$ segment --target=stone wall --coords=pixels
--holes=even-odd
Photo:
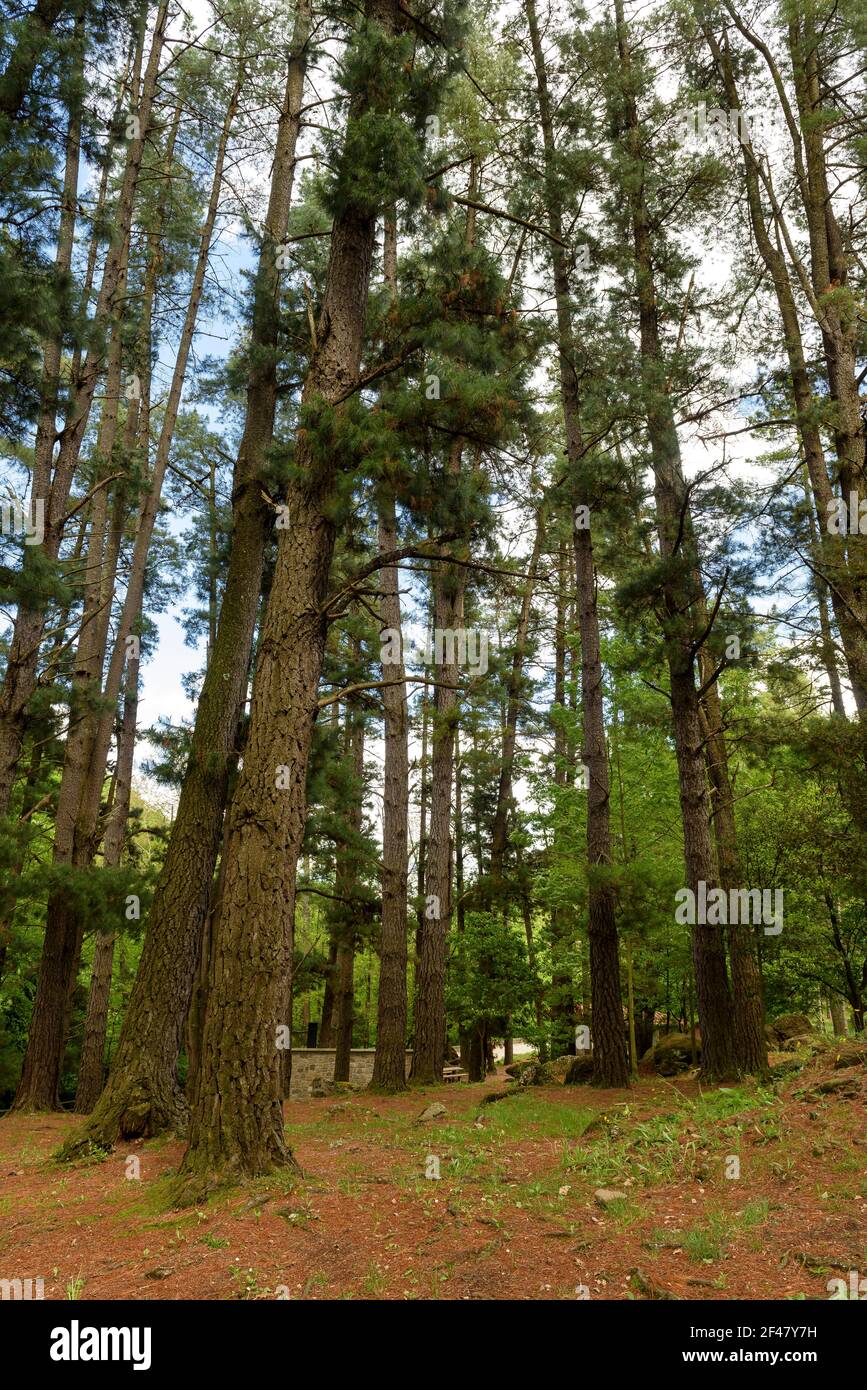
[[[294,1047],[292,1051],[292,1066],[290,1099],[308,1099],[311,1085],[315,1078],[325,1081],[333,1080],[335,1052],[334,1048],[323,1048],[311,1049]],[[350,1055],[350,1084],[364,1088],[372,1079],[375,1052],[373,1048],[363,1049],[353,1049]],[[406,1056],[407,1075],[411,1063],[412,1051],[407,1051]]]

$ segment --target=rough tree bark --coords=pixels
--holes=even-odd
[[[82,1143],[111,1144],[120,1136],[150,1135],[185,1123],[186,1109],[176,1075],[184,1024],[201,949],[201,938],[218,853],[239,715],[245,696],[261,584],[262,564],[273,520],[262,496],[261,476],[273,435],[277,396],[280,286],[275,249],[287,235],[310,30],[309,8],[303,3],[297,12],[275,152],[269,202],[254,292],[250,377],[247,392],[245,426],[234,470],[232,545],[218,627],[197,708],[191,751],[163,868],[151,906],[142,955],[109,1080],[90,1121],[63,1151],[72,1157]]]
[[[264,624],[253,689],[249,737],[230,815],[223,902],[214,959],[213,986],[205,1027],[199,1094],[191,1115],[190,1140],[182,1170],[193,1189],[209,1174],[257,1175],[294,1163],[283,1133],[279,1059],[274,1030],[291,964],[296,872],[306,815],[306,775],[326,635],[328,586],[335,539],[332,499],[337,479],[335,450],[316,447],[310,429],[297,432],[294,476],[286,489],[292,532],[280,531],[275,573]],[[324,294],[302,398],[302,409],[339,427],[340,403],[357,387],[377,217],[366,201],[355,202],[350,189],[334,219]],[[397,0],[367,0],[364,23],[385,44],[400,23]],[[351,97],[347,128],[348,147],[376,94],[368,87]]]

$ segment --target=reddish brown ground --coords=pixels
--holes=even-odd
[[[756,1110],[749,1090],[742,1114],[694,1118],[687,1102],[700,1096],[697,1082],[644,1078],[628,1093],[552,1086],[477,1109],[484,1091],[504,1089],[501,1076],[476,1087],[454,1085],[391,1099],[355,1094],[345,1099],[293,1102],[285,1108],[290,1138],[304,1174],[295,1186],[264,1181],[192,1210],[166,1211],[161,1178],[175,1171],[183,1150],[180,1142],[131,1144],[101,1163],[62,1168],[46,1161],[76,1122],[70,1115],[10,1116],[0,1122],[0,1278],[44,1277],[47,1299],[179,1299],[276,1298],[329,1298],[574,1299],[581,1284],[594,1299],[675,1295],[693,1299],[827,1297],[827,1279],[853,1268],[867,1276],[867,1073],[853,1067],[853,1096],[797,1100],[791,1092],[834,1074],[826,1058]],[[632,1145],[635,1126],[674,1110],[676,1116],[663,1139],[630,1147],[618,1180],[563,1166],[613,1144]],[[560,1108],[610,1114],[585,1136],[558,1136],[558,1126],[575,1124]],[[681,1234],[706,1227],[725,1232],[716,1249],[683,1248]],[[623,1188],[630,1197],[625,1207],[603,1211],[592,1194],[603,1186]],[[433,1100],[445,1103],[449,1115],[420,1127],[412,1121]],[[736,1149],[741,1157],[741,1180],[725,1179],[725,1158]],[[442,1181],[425,1180],[427,1154],[440,1157]],[[125,1177],[129,1155],[140,1158],[140,1182]]]

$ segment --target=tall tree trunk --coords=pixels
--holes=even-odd
[[[834,1037],[845,1037],[847,1033],[845,1004],[841,997],[832,990],[829,994],[829,1004]]]
[[[54,559],[44,536],[40,546],[24,546],[23,578],[33,569],[35,577],[24,586],[32,598],[18,605],[0,698],[0,817],[7,812],[26,723],[26,705],[34,690],[45,604],[44,584],[36,583],[36,571],[45,558]],[[84,64],[83,20],[76,27],[75,70],[68,121],[63,193],[54,264],[54,282],[60,287],[70,274],[74,244],[81,148],[81,103],[79,88]],[[46,508],[51,486],[51,465],[55,440],[63,340],[61,326],[43,345],[43,378],[32,465],[31,506]]]
[[[730,772],[719,691],[713,675],[713,661],[706,647],[700,652],[700,668],[705,689],[701,704],[704,751],[711,792],[711,813],[717,856],[719,883],[726,893],[742,886],[734,808],[734,793]],[[728,941],[731,976],[734,1063],[739,1072],[764,1077],[768,1075],[767,1049],[763,990],[754,929],[749,923],[729,924]]]
[[[114,932],[97,932],[75,1101],[76,1113],[87,1114],[92,1110],[103,1088],[105,1047],[115,942]],[[102,861],[108,866],[118,866],[121,861],[130,806],[138,700],[139,657],[133,653],[129,658],[126,669],[126,686],[123,715],[118,739],[114,802],[106,827]]]
[[[827,75],[823,72],[826,39],[814,14],[788,11],[788,45],[804,155],[803,164],[798,163],[799,184],[810,240],[812,286],[817,319],[821,330],[830,394],[835,406],[832,422],[841,490],[848,507],[850,493],[860,501],[867,495],[865,472],[867,429],[861,412],[859,360],[863,326],[858,307],[858,297],[849,284],[850,261],[837,219],[827,162],[825,119],[834,99],[827,95]],[[858,533],[849,536],[849,543],[863,566],[864,540]],[[864,580],[858,584],[862,601]]]
[[[768,232],[762,194],[762,164],[748,139],[740,141],[751,227],[760,254],[773,284],[782,326],[795,409],[796,424],[815,505],[818,533],[812,528],[817,582],[827,585],[841,639],[855,701],[862,718],[867,716],[867,613],[858,547],[863,548],[863,537],[848,537],[848,544],[853,553],[847,556],[847,538],[832,531],[828,525],[835,498],[818,423],[820,404],[813,389],[805,355],[800,318],[787,260]],[[709,27],[704,28],[706,40],[719,70],[727,102],[732,109],[741,109],[741,99],[726,38],[719,42]],[[812,240],[819,249],[825,240],[823,218],[811,217]],[[806,174],[802,169],[800,187],[809,202]],[[824,252],[817,250],[818,263],[827,266],[827,245]],[[825,270],[818,275],[828,288]]]
[[[226,853],[226,884],[215,956],[214,987],[206,1021],[199,1095],[191,1115],[190,1142],[182,1167],[195,1187],[206,1173],[259,1174],[293,1162],[283,1134],[279,1057],[273,1040],[285,979],[290,977],[296,870],[306,816],[306,775],[326,635],[328,586],[336,532],[331,503],[337,480],[335,450],[316,446],[314,429],[297,432],[293,478],[286,489],[292,532],[281,531],[253,689],[249,737],[232,807]],[[323,300],[302,398],[303,411],[339,424],[342,403],[357,387],[376,226],[375,214],[366,201],[355,202],[348,181],[346,196],[334,219]],[[367,41],[387,44],[398,23],[397,0],[367,0],[364,21]],[[369,86],[351,97],[345,141],[349,150],[376,94]]]
[[[318,1046],[322,1048],[330,1048],[334,1046],[335,983],[336,979],[338,945],[336,933],[333,927],[329,935],[329,950],[323,995],[322,1015],[318,1038]]]
[[[451,816],[455,739],[458,716],[458,673],[456,631],[463,628],[464,600],[467,578],[467,566],[442,563],[436,567],[432,581],[434,645],[437,631],[452,634],[451,649],[443,637],[443,659],[434,693],[432,730],[429,829],[425,869],[425,900],[418,941],[419,947],[415,982],[414,1045],[410,1082],[423,1085],[441,1081],[446,1048],[445,988],[449,930],[452,908],[452,865]],[[445,463],[447,477],[455,481],[461,474],[464,439],[455,435]],[[475,240],[475,209],[469,205],[464,234],[464,246],[472,247]],[[471,161],[470,193],[476,192],[476,160]],[[474,467],[478,467],[478,450]]]
[[[865,455],[867,430],[861,416],[858,369],[858,342],[860,330],[856,296],[849,287],[849,257],[837,218],[828,170],[826,145],[827,113],[833,102],[824,68],[828,40],[825,23],[809,10],[786,9],[783,26],[795,97],[794,106],[774,55],[730,0],[725,0],[726,8],[738,30],[761,55],[770,73],[790,137],[795,196],[799,199],[809,238],[809,268],[803,265],[769,178],[757,164],[772,204],[775,223],[798,274],[800,286],[821,333],[831,400],[835,405],[832,422],[841,491],[848,505],[850,491],[860,500],[865,494]],[[854,564],[855,588],[863,611],[864,591],[860,565]],[[861,548],[857,535],[853,538],[857,552]]]
[[[533,988],[535,1019],[538,1041],[539,1061],[547,1060],[548,1049],[544,1029],[544,989],[538,973],[537,955],[533,924],[533,911],[528,889],[524,888],[521,898],[521,907],[524,925],[528,964],[534,984]]]
[[[201,948],[184,1032],[187,1067],[185,1090],[189,1104],[196,1091],[199,1077],[202,1041],[210,987],[210,977],[213,949],[224,885],[225,845],[225,832],[228,816],[224,815],[223,846],[218,870],[212,881],[207,912],[201,937]]]
[[[571,913],[568,907],[557,905],[551,908],[550,921],[552,968],[551,1013],[551,1056],[575,1055],[575,984],[570,959],[574,938]],[[554,642],[554,710],[565,709],[567,596],[566,589],[569,547],[563,540],[559,547],[558,580]],[[567,785],[567,739],[561,716],[556,721],[554,729],[554,763],[553,782],[556,787],[563,788]],[[557,829],[554,831],[554,855],[559,854]]]
[[[490,874],[493,897],[497,896],[501,885],[505,853],[508,842],[509,817],[513,807],[513,781],[520,699],[532,604],[541,549],[544,524],[541,506],[537,514],[533,548],[529,560],[516,631],[511,670],[509,676],[497,795],[491,835]]]
[[[546,196],[557,317],[559,373],[573,509],[572,539],[582,660],[581,701],[583,736],[583,761],[588,773],[587,837],[588,909],[594,1084],[608,1086],[627,1086],[629,1079],[622,1001],[614,893],[604,874],[611,862],[610,797],[604,718],[604,700],[596,578],[590,517],[593,498],[579,485],[577,472],[586,452],[581,424],[575,343],[570,300],[569,270],[565,253],[562,197],[557,180],[557,153],[547,74],[534,0],[525,1],[534,64],[547,187]]]
[[[80,1143],[113,1143],[118,1136],[145,1136],[185,1124],[186,1110],[175,1072],[201,945],[201,938],[219,846],[240,712],[245,699],[265,550],[273,521],[262,496],[261,477],[273,435],[277,396],[280,285],[276,249],[287,236],[310,31],[310,10],[303,0],[297,12],[276,145],[269,202],[254,291],[251,354],[244,429],[234,470],[232,545],[217,633],[198,703],[191,750],[164,863],[151,907],[142,955],[108,1084],[87,1126],[64,1150],[72,1156]]]
[[[98,701],[122,528],[122,501],[111,537],[106,537],[108,488],[102,486],[94,499],[88,560],[89,581],[74,675],[81,710],[73,703],[55,826],[54,863],[87,867],[95,854],[99,811],[114,711],[116,707],[129,636],[141,610],[148,555],[196,323],[222,187],[224,160],[244,74],[241,65],[220,135],[210,197],[148,494],[143,502],[137,526],[131,569],[100,707]],[[64,981],[58,969],[47,974],[46,988],[37,991],[30,1034],[35,1046],[49,1034],[46,1018],[57,1009],[57,991],[69,994],[77,971],[83,924],[69,895],[61,889],[49,898],[44,948],[46,962],[57,955],[70,972]],[[122,324],[116,321],[109,352],[105,410],[101,419],[97,450],[105,480],[112,465],[122,381]],[[36,1074],[27,1055],[16,1101],[17,1108],[36,1106],[47,1093],[55,1063],[46,1045],[40,1047],[44,1077]],[[170,166],[177,117],[167,154]],[[53,1028],[61,1053],[63,1034]],[[60,1052],[55,1064],[59,1075]]]
[[[141,609],[150,544],[161,501],[163,484],[174,434],[209,261],[211,246],[223,188],[223,172],[230,135],[237,113],[241,89],[246,77],[246,62],[241,59],[237,79],[230,96],[219,138],[208,206],[200,237],[199,249],[164,413],[148,488],[137,518],[130,572],[103,692],[103,709],[92,719],[89,770],[82,792],[78,815],[77,836],[85,846],[92,840],[98,813],[103,768],[110,740],[111,711],[117,699],[128,640]],[[180,109],[178,109],[168,155],[169,174]]]
[[[414,964],[417,973],[420,958],[425,906],[425,882],[427,855],[429,784],[428,773],[429,700],[427,679],[426,675],[421,694],[421,738],[419,758],[419,833],[416,875],[416,891],[419,904],[416,915],[415,949]]]
[[[626,151],[631,166],[623,175],[631,215],[638,299],[644,404],[653,471],[659,551],[666,568],[662,584],[663,626],[666,641],[688,888],[696,895],[699,881],[714,887],[716,874],[710,828],[698,693],[695,681],[697,615],[704,598],[695,581],[699,568],[672,404],[664,385],[666,374],[659,334],[658,307],[654,273],[652,224],[644,192],[642,147],[631,56],[622,0],[614,0],[624,110]],[[730,1076],[734,1068],[731,1001],[722,930],[719,926],[698,923],[692,927],[692,949],[702,1041],[702,1073],[709,1081]]]
[[[856,1033],[861,1032],[864,1027],[864,992],[867,987],[867,955],[860,974],[860,980],[856,972],[856,966],[842,935],[839,916],[833,895],[829,888],[825,888],[824,895],[831,927],[831,939],[834,947],[840,957],[842,969],[846,985],[846,995],[853,1012]]]
[[[828,678],[831,701],[831,710],[835,718],[846,720],[847,716],[837,657],[837,648],[832,627],[829,605],[829,585],[821,572],[821,550],[819,530],[815,516],[813,494],[806,468],[804,474],[804,488],[811,539],[811,550],[815,567],[812,577],[812,585],[816,598],[818,611],[821,660]]]
[[[168,13],[168,0],[162,0],[157,14],[149,58],[138,105],[139,136],[130,141],[114,222],[113,236],[107,252],[100,290],[89,330],[98,334],[117,322],[123,300],[122,289],[132,215],[145,141],[148,136]],[[26,708],[35,688],[40,644],[45,620],[47,597],[44,586],[39,586],[32,601],[18,606],[3,683],[0,689],[0,815],[7,809],[26,720]],[[51,565],[56,561],[63,535],[70,487],[89,419],[91,407],[104,364],[104,348],[99,345],[90,349],[72,384],[71,401],[65,425],[58,436],[59,448],[50,489],[46,478],[34,479],[33,500],[45,500],[45,532],[39,555]],[[64,232],[58,247],[71,248],[72,227]],[[49,1107],[53,1102],[44,1086],[37,1100]],[[46,489],[37,495],[36,484]],[[48,449],[47,467],[52,455]]]
[[[451,820],[455,733],[458,711],[457,692],[456,688],[459,674],[456,657],[457,642],[453,640],[451,647],[443,640],[443,660],[437,674],[432,735],[429,826],[425,876],[425,901],[416,984],[414,1049],[410,1077],[412,1084],[423,1085],[441,1082],[446,1040],[445,995],[448,930],[451,916]],[[467,568],[442,562],[434,578],[434,631],[454,633],[463,627],[463,607]],[[459,436],[452,444],[447,461],[447,471],[453,478],[460,473],[463,443]]]
[[[382,665],[382,679],[392,682],[383,689],[384,731],[384,770],[381,891],[382,901],[380,961],[376,1046],[371,1089],[396,1092],[406,1089],[407,972],[407,834],[409,810],[409,769],[407,691],[404,669],[399,567],[393,564],[380,570],[380,619],[384,630],[397,635],[398,659]],[[384,279],[394,301],[397,291],[397,213],[394,207],[385,216],[383,249]],[[380,503],[378,545],[382,554],[398,549],[398,537],[394,495],[386,481],[386,491]]]
[[[357,841],[363,822],[364,770],[364,725],[363,716],[357,706],[348,700],[346,707],[347,750],[352,766],[352,801],[347,813],[347,826],[350,837],[346,853],[338,859],[335,892],[341,898],[335,970],[334,1014],[335,1051],[334,1081],[349,1081],[354,1019],[354,974],[356,931],[354,900],[357,895]]]

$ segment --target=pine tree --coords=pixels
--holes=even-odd
[[[118,1135],[152,1134],[184,1123],[186,1107],[177,1079],[177,1064],[217,856],[240,715],[246,692],[265,551],[274,520],[262,492],[276,412],[279,329],[279,288],[278,251],[287,236],[310,26],[309,9],[298,9],[279,123],[269,202],[254,291],[250,363],[244,431],[236,459],[233,482],[232,545],[216,636],[199,698],[191,750],[166,858],[149,919],[145,948],[106,1091],[70,1152],[80,1144],[113,1142]]]

